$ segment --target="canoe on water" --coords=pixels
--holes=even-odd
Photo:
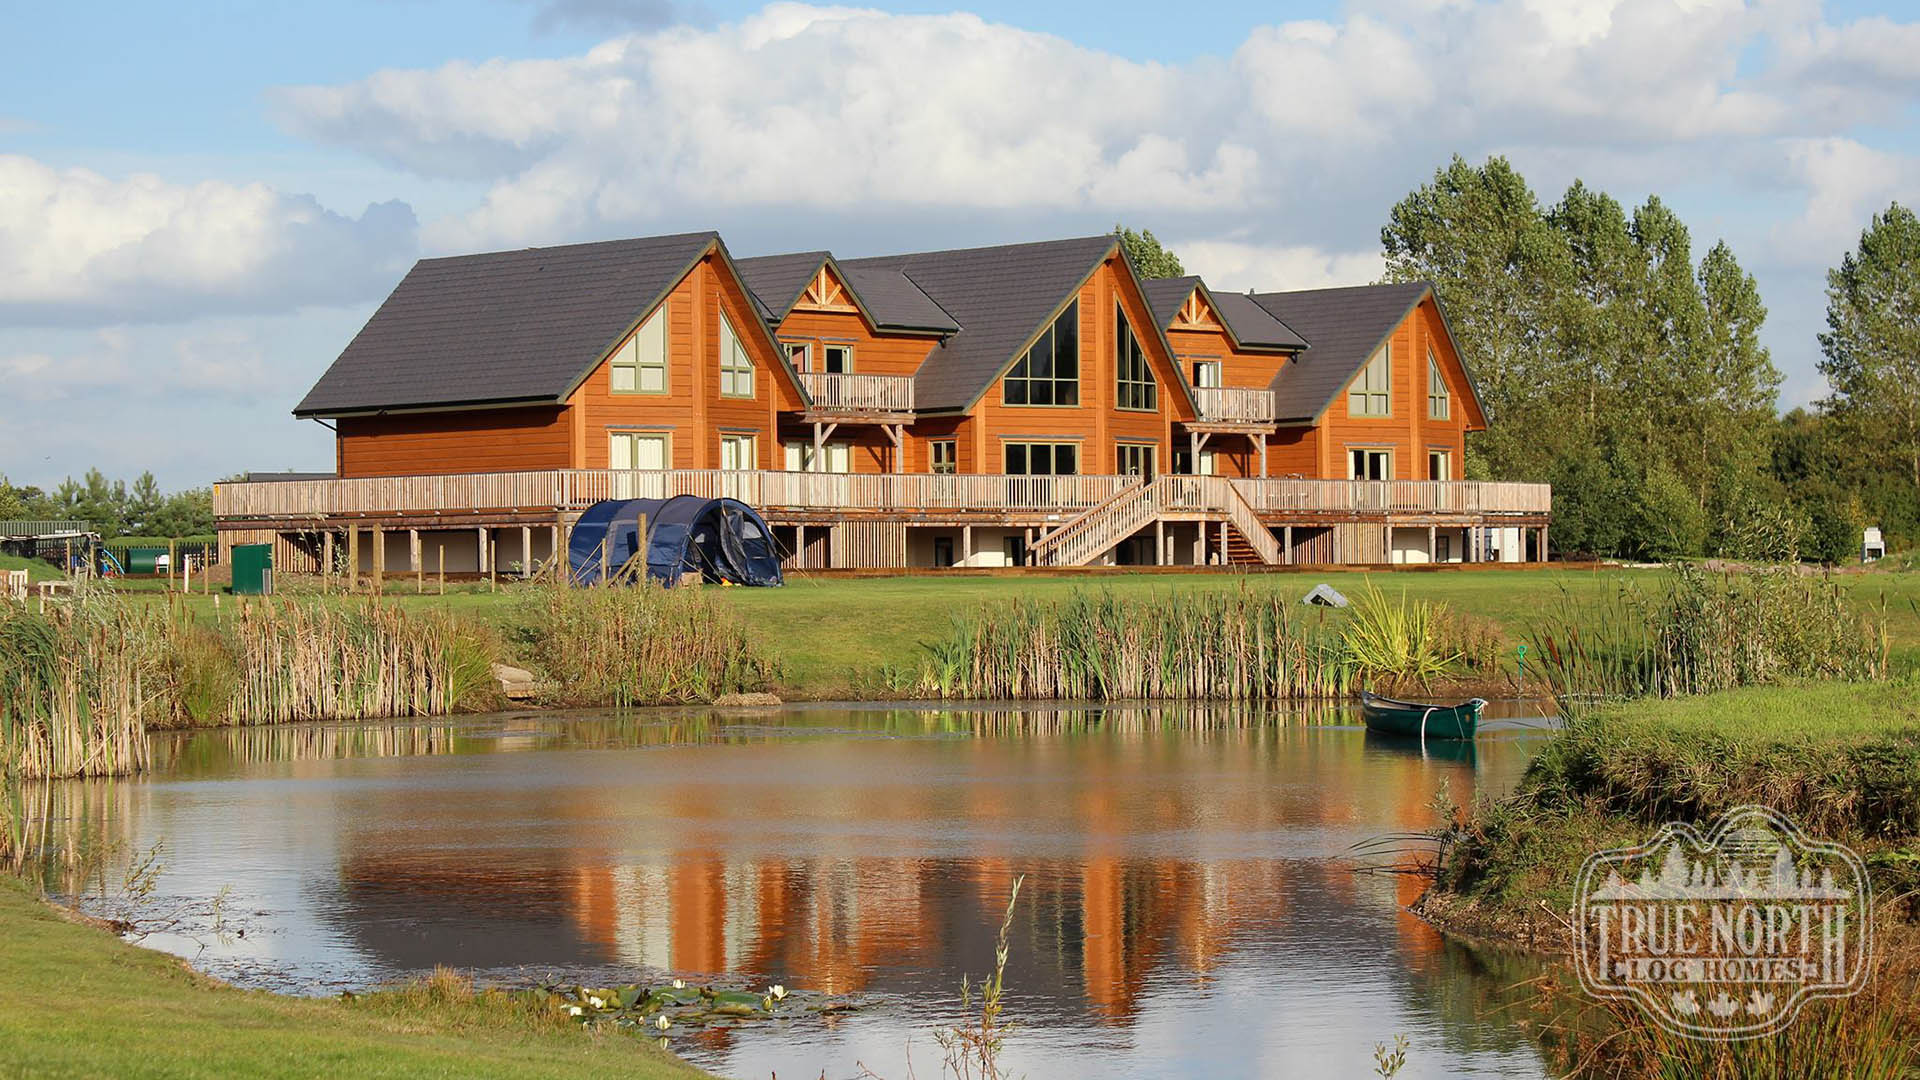
[[[1459,704],[1433,704],[1402,701],[1363,692],[1361,696],[1364,722],[1369,730],[1389,734],[1419,738],[1450,739],[1473,739],[1485,700],[1476,698]]]

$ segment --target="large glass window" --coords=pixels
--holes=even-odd
[[[1390,375],[1391,371],[1390,346],[1383,345],[1349,385],[1349,416],[1385,417],[1390,415]]]
[[[1437,420],[1447,420],[1450,416],[1450,393],[1435,354],[1429,349],[1429,418]]]
[[[664,393],[667,389],[667,358],[666,313],[667,305],[663,303],[614,353],[610,360],[611,390],[616,393]]]
[[[1014,364],[1004,378],[1003,399],[1007,405],[1078,405],[1078,307],[1076,299]]]
[[[1156,384],[1145,351],[1134,333],[1120,305],[1116,304],[1116,408],[1153,411],[1157,406]]]
[[[1391,450],[1360,448],[1350,450],[1350,478],[1361,480],[1389,480],[1393,478],[1392,459]]]
[[[935,440],[930,443],[930,473],[948,475],[957,473],[957,440]]]
[[[785,471],[806,472],[850,473],[850,445],[843,442],[830,442],[823,445],[821,457],[816,458],[812,441],[796,441],[784,443]]]
[[[720,318],[721,333],[720,352],[721,395],[725,396],[754,397],[754,371],[751,359],[723,311]]]
[[[1005,473],[1017,475],[1064,475],[1077,473],[1077,443],[1013,443],[1004,444]]]

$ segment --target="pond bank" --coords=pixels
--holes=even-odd
[[[706,1075],[636,1037],[586,1038],[568,1017],[543,1014],[449,984],[370,995],[350,1001],[297,998],[229,987],[194,972],[176,958],[132,945],[35,897],[20,881],[0,876],[0,1024],[0,1074],[50,1077],[211,1075],[257,1077],[344,1075],[393,1077],[574,1077],[591,1074],[624,1076],[639,1080],[695,1080]]]
[[[1705,826],[1733,807],[1757,802],[1783,813],[1816,839],[1847,843],[1865,860],[1880,903],[1875,928],[1880,963],[1861,996],[1811,1004],[1795,1024],[1776,1036],[1723,1045],[1675,1039],[1649,1024],[1634,1005],[1601,1006],[1583,1000],[1566,968],[1541,981],[1539,994],[1557,1013],[1543,1028],[1543,1044],[1579,1075],[1657,1076],[1656,1062],[1680,1056],[1697,1075],[1833,1075],[1838,1061],[1848,1076],[1900,1076],[1913,1064],[1920,1022],[1912,991],[1920,982],[1920,932],[1910,898],[1920,879],[1920,686],[1907,680],[1883,683],[1828,683],[1765,687],[1612,707],[1579,720],[1545,746],[1509,797],[1475,805],[1446,831],[1432,886],[1411,908],[1447,933],[1572,961],[1572,910],[1582,861],[1595,852],[1639,844],[1670,820]]]

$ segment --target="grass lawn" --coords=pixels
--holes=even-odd
[[[29,573],[29,579],[35,582],[55,579],[61,576],[59,570],[53,565],[43,560],[26,558],[12,555],[0,555],[0,570],[13,570],[26,569]]]
[[[709,588],[746,621],[749,632],[784,668],[780,692],[789,697],[825,698],[885,694],[887,669],[917,674],[923,644],[944,636],[956,618],[1017,596],[1045,600],[1062,599],[1075,590],[1109,590],[1123,595],[1249,588],[1300,596],[1322,580],[1353,596],[1370,581],[1388,593],[1438,601],[1499,623],[1510,649],[1528,640],[1531,623],[1566,594],[1578,599],[1625,587],[1658,590],[1663,571],[1608,568],[1374,572],[1120,574],[999,577],[930,575],[884,578],[828,578],[794,575],[783,589]],[[1920,572],[1877,572],[1841,576],[1842,585],[1859,603],[1884,607],[1898,667],[1920,665]],[[492,593],[484,585],[456,584],[441,597],[429,582],[425,595],[415,594],[413,580],[398,576],[388,583],[388,595],[404,606],[474,615],[505,623],[520,591],[509,584]],[[127,588],[158,593],[161,582],[130,582]],[[211,612],[212,599],[195,593],[189,605]]]
[[[632,1035],[593,1036],[564,1021],[552,1021],[466,995],[377,994],[352,1002],[295,998],[229,988],[194,974],[175,958],[123,943],[105,931],[67,921],[11,878],[0,883],[0,1075],[48,1077],[570,1077],[598,1075],[648,1080],[705,1076]]]

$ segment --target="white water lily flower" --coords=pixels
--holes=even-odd
[[[787,993],[783,985],[778,984],[774,984],[769,991],[770,996],[775,1000],[783,1000]]]
[[[677,978],[672,983],[674,989],[684,989],[686,986],[685,980]]]
[[[579,1006],[570,1006],[568,1010],[569,1016],[579,1016],[583,1014],[583,1009]]]
[[[589,1005],[596,1009],[604,1008],[605,1003],[603,999],[597,996],[589,996],[588,1001]]]
[[[667,1015],[661,1014],[656,1019],[655,1024],[660,1030],[664,1031],[670,1028],[671,1022]]]

